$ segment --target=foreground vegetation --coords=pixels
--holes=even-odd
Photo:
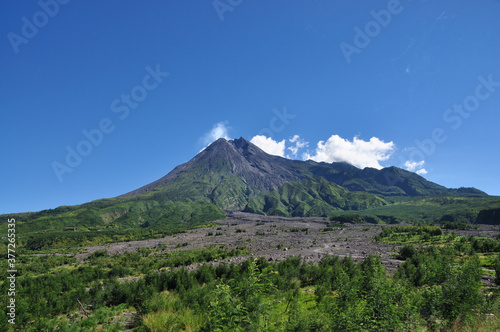
[[[127,327],[139,331],[448,331],[492,331],[500,329],[500,314],[499,289],[493,285],[485,287],[480,280],[485,271],[500,277],[500,244],[499,240],[446,234],[438,226],[388,226],[376,237],[378,241],[406,243],[397,253],[398,259],[404,261],[394,273],[387,273],[378,256],[369,256],[357,264],[350,257],[324,256],[319,263],[309,263],[298,257],[290,257],[280,262],[251,258],[240,263],[209,265],[204,263],[231,257],[251,254],[245,247],[231,248],[213,245],[203,249],[184,250],[182,246],[170,252],[164,245],[111,256],[104,250],[95,251],[80,264],[68,250],[31,251],[25,248],[18,251],[18,277],[16,281],[16,326],[9,325],[5,313],[0,318],[1,331],[48,331],[119,331]],[[5,304],[7,291],[6,275],[1,275],[0,301]],[[185,268],[196,263],[201,264],[195,269]]]

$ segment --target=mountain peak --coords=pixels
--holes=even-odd
[[[245,139],[246,138],[241,137],[240,138],[232,140],[233,145],[237,146],[235,147],[247,146],[252,143]]]
[[[208,147],[203,150],[210,154],[215,154],[222,158],[230,159],[234,159],[236,157],[231,155],[236,153],[240,156],[236,158],[242,157],[246,159],[252,158],[255,159],[266,159],[270,157],[275,159],[275,156],[271,156],[266,153],[257,146],[244,138],[241,137],[237,139],[229,140],[224,138],[220,138],[213,142]],[[196,159],[197,157],[193,158]]]
[[[203,151],[207,150],[211,150],[226,146],[230,146],[232,141],[224,138],[218,138],[218,139],[209,144],[207,147],[202,150]]]
[[[224,138],[220,138],[211,143],[205,148],[201,151],[209,151],[221,148],[227,147],[232,145],[230,139],[229,141]]]
[[[225,138],[221,137],[219,138],[210,144],[210,145],[217,144],[221,144],[228,143],[232,140],[228,139]]]
[[[237,149],[246,149],[253,144],[244,138],[242,137],[241,137],[237,139],[233,139],[219,138],[210,144],[210,145],[206,148],[211,147],[213,148],[222,146],[231,145]]]
[[[224,187],[224,182],[228,181],[244,188],[244,191],[249,191],[257,193],[263,191],[267,192],[277,189],[286,182],[299,180],[303,177],[295,166],[295,161],[268,154],[255,145],[244,138],[231,140],[220,138],[213,142],[192,159],[184,164],[178,166],[165,176],[158,180],[122,196],[133,196],[138,195],[181,179],[186,185],[199,182],[207,177],[211,181],[221,181],[214,186]]]

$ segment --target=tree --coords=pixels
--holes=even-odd
[[[257,261],[254,259],[248,259],[248,269],[246,274],[242,274],[238,280],[232,279],[225,283],[223,282],[217,285],[214,294],[214,298],[210,302],[207,314],[208,316],[207,323],[202,330],[205,331],[243,331],[250,326],[255,327],[261,327],[260,330],[268,329],[270,324],[269,319],[269,313],[274,303],[270,301],[263,301],[263,296],[270,293],[276,289],[272,282],[269,281],[266,270],[261,272],[257,266]]]
[[[495,278],[495,283],[496,285],[500,285],[500,253],[499,253],[494,261],[493,265],[495,272],[496,277]]]
[[[462,315],[467,316],[473,311],[471,310],[482,302],[482,296],[480,291],[482,274],[480,263],[478,256],[476,255],[466,261],[457,273],[453,273],[442,285],[442,304],[441,309],[443,317],[451,321]]]

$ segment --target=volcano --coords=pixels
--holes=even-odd
[[[331,195],[345,197],[344,201],[357,195],[356,199],[372,202],[377,205],[382,204],[385,196],[422,196],[453,195],[486,196],[483,192],[473,188],[450,189],[429,181],[417,174],[395,167],[379,169],[369,168],[360,169],[345,162],[323,163],[308,161],[293,160],[268,154],[258,147],[244,138],[234,140],[218,139],[189,161],[175,168],[165,176],[151,183],[120,196],[131,197],[148,193],[174,200],[205,198],[222,209],[231,210],[245,210],[255,211],[248,204],[261,206],[256,211],[271,211],[264,205],[272,205],[270,195],[280,195],[281,214],[286,214],[284,210],[297,210],[289,204],[300,205],[304,200],[299,199],[300,195],[307,201],[321,202],[331,207]],[[295,190],[294,203],[283,201],[280,192],[291,187]],[[351,206],[347,201],[342,204],[333,204],[334,209]],[[357,205],[367,207],[374,207],[369,203]],[[331,193],[326,195],[322,190]],[[320,192],[315,192],[316,186]]]

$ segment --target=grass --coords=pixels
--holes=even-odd
[[[202,316],[200,313],[196,314],[191,310],[182,305],[178,296],[171,292],[164,291],[153,296],[145,305],[144,309],[147,313],[142,318],[143,325],[150,331],[195,331],[201,327],[202,322]]]
[[[482,273],[483,275],[496,276],[496,274],[494,270],[491,270],[483,268],[482,271]]]
[[[489,269],[493,269],[494,267],[494,262],[495,258],[499,255],[496,253],[479,253],[479,258],[482,266]]]

